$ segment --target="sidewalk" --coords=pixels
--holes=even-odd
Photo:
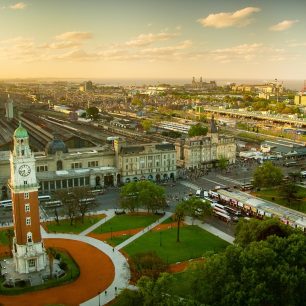
[[[234,237],[227,234],[212,226],[197,219],[194,219],[194,220],[193,224],[198,226],[203,229],[224,240],[231,244],[233,244],[235,238]],[[186,217],[184,222],[189,225],[192,225],[192,218],[190,217]]]
[[[109,245],[103,242],[90,237],[81,235],[65,234],[49,234],[44,231],[42,234],[43,238],[67,239],[79,241],[86,243],[93,246],[99,250],[107,255],[111,260],[115,268],[115,275],[114,279],[112,283],[105,291],[101,293],[89,300],[81,304],[83,306],[97,306],[100,300],[100,305],[104,305],[113,300],[120,291],[128,286],[130,277],[129,265],[126,259],[119,251],[114,249]],[[88,260],[90,260],[90,254],[88,254]]]
[[[114,209],[110,209],[108,210],[98,211],[97,214],[105,214],[106,216],[106,217],[102,219],[85,230],[78,235],[81,235],[86,236],[86,235],[94,230],[115,216],[115,211]]]
[[[161,223],[168,218],[173,215],[173,213],[167,212],[164,213],[166,214],[159,219],[145,228],[141,231],[131,237],[115,247],[116,250],[119,250],[123,248],[127,245],[129,244],[143,235],[148,232]]]

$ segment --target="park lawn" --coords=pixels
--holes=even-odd
[[[160,218],[160,216],[152,214],[147,215],[145,214],[134,215],[126,214],[123,215],[119,215],[115,216],[105,223],[101,225],[92,232],[97,234],[102,233],[121,231],[126,230],[146,227],[151,224],[153,223]]]
[[[171,216],[169,217],[160,224],[167,224],[175,222],[174,218],[172,217],[174,216]]]
[[[178,244],[176,241],[177,228],[174,228],[159,232],[155,231],[151,231],[145,234],[127,246],[123,249],[129,256],[148,251],[154,251],[165,261],[170,264],[189,260],[189,259],[202,257],[208,251],[218,252],[222,251],[230,244],[214,235],[196,226],[186,226],[180,228],[180,241]]]
[[[5,245],[9,245],[9,241],[7,236],[6,233],[6,229],[4,229],[0,231],[0,244]]]
[[[280,189],[278,188],[269,188],[254,192],[254,195],[261,198],[278,204],[292,209],[306,213],[306,188],[305,188],[298,186],[298,194],[302,199],[298,204],[294,204],[288,205],[288,203],[286,199],[284,199],[280,193]]]
[[[77,234],[85,230],[102,219],[106,216],[102,214],[103,215],[89,216],[85,216],[84,221],[84,223],[82,223],[81,218],[76,219],[71,227],[70,223],[69,219],[62,220],[61,219],[59,224],[58,225],[55,221],[49,222],[44,223],[45,227],[46,228],[48,232],[71,233],[73,233]]]
[[[133,236],[131,235],[120,235],[122,236],[116,236],[111,238],[113,239],[108,239],[106,240],[108,244],[112,246],[116,246],[120,244],[131,237]]]

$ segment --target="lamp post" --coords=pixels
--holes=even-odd
[[[111,230],[111,241],[112,239],[112,227],[110,228]]]
[[[100,301],[101,303],[100,298],[101,292],[98,292],[98,298],[99,302],[98,306],[101,306],[101,304]]]
[[[162,232],[160,232],[160,248],[162,245]]]

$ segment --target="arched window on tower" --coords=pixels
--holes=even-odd
[[[57,170],[62,170],[63,168],[63,164],[61,160],[58,160],[57,163]]]
[[[28,243],[32,243],[32,234],[33,233],[29,232],[27,234],[27,241]]]

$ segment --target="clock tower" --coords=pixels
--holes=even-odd
[[[14,233],[13,250],[12,250],[16,271],[19,273],[28,273],[45,269],[46,265],[46,253],[41,236],[40,227],[40,221],[38,195],[38,190],[39,186],[36,179],[35,158],[29,147],[29,137],[26,129],[20,123],[18,128],[14,131],[14,148],[10,155],[10,162],[11,176],[9,184],[11,192],[13,212]]]

